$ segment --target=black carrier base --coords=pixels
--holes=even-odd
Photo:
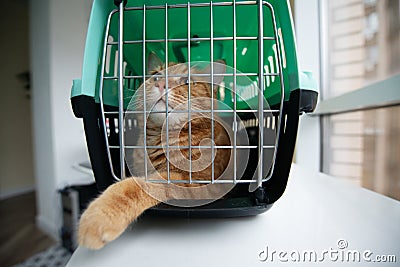
[[[189,208],[177,207],[169,205],[163,203],[148,210],[146,214],[163,216],[196,217],[231,217],[248,216],[260,214],[268,210],[272,205],[276,201],[282,196],[285,190],[292,162],[298,127],[299,115],[304,112],[311,112],[315,109],[318,93],[313,91],[299,89],[291,92],[290,96],[290,100],[284,103],[281,117],[286,116],[286,125],[282,122],[278,145],[278,149],[276,154],[275,167],[270,179],[254,192],[250,193],[248,191],[249,184],[238,184],[223,198],[203,206]],[[79,96],[71,99],[74,113],[78,118],[83,118],[87,144],[90,158],[99,193],[103,191],[114,182],[111,173],[111,167],[108,162],[104,131],[102,127],[100,108],[92,97],[84,96]],[[112,162],[119,160],[118,157],[114,157]],[[117,162],[113,166],[119,166]],[[113,170],[118,173],[117,169]]]

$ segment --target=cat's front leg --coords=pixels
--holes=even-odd
[[[106,190],[96,199],[91,203],[82,215],[80,219],[78,235],[78,240],[80,245],[93,249],[99,249],[109,242],[121,235],[131,222],[135,220],[145,210],[158,204],[160,202],[148,195],[142,188],[137,180],[133,178],[129,178],[112,185]]]

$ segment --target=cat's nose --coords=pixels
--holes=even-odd
[[[158,87],[160,92],[163,93],[165,90],[165,81],[161,80],[162,81],[157,81],[156,85],[155,83],[156,87]]]

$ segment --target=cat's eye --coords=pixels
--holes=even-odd
[[[158,76],[161,76],[161,73],[156,73],[153,77],[153,81],[156,82],[160,80],[160,77]]]
[[[188,85],[190,82],[188,78],[186,77],[182,77],[180,80],[180,84],[183,84]]]

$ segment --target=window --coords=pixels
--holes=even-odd
[[[375,82],[387,79],[400,73],[400,6],[398,0],[327,0],[323,8],[321,17],[327,26],[321,29],[322,37],[325,44],[323,56],[324,89],[322,93],[323,100],[345,95]],[[400,159],[397,154],[400,149],[400,134],[399,130],[400,106],[350,112],[323,117],[323,144],[322,167],[324,172],[346,179],[354,183],[398,199],[400,199]]]

